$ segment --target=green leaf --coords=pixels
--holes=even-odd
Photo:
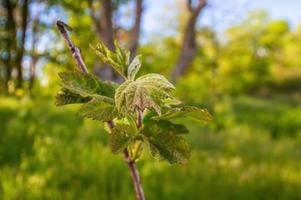
[[[125,50],[120,47],[116,39],[114,42],[115,47],[116,55],[118,62],[119,63],[125,67],[125,66],[129,66],[130,60],[130,51]]]
[[[168,120],[190,118],[198,120],[206,121],[210,121],[214,119],[213,118],[207,110],[192,106],[185,106],[181,108],[175,108],[171,109],[167,112],[159,116],[154,117],[154,119],[158,119],[161,120],[163,119]]]
[[[144,130],[145,130],[148,132],[152,132],[152,134],[161,134],[159,133],[166,134],[175,134],[177,135],[182,134],[186,134],[189,132],[187,128],[184,125],[180,124],[176,124],[166,120],[161,120],[157,121],[153,120],[150,120],[145,126]]]
[[[152,108],[158,113],[160,113],[160,108],[152,99],[149,95],[146,89],[141,85],[137,81],[127,80],[117,88],[115,96],[115,103],[118,110],[120,110],[124,106],[126,110],[131,112],[135,110],[136,109],[143,111],[147,108],[151,109]]]
[[[61,106],[69,104],[81,103],[85,103],[91,100],[91,98],[89,97],[83,97],[77,94],[73,93],[70,91],[66,89],[62,88],[57,94],[55,97],[55,105],[57,106]]]
[[[134,81],[131,80],[129,80],[124,82],[116,89],[115,96],[115,103],[118,110],[119,108],[119,111],[124,103],[127,89],[129,85]]]
[[[101,82],[97,77],[92,74],[85,74],[78,72],[63,72],[59,74],[60,77],[62,82],[62,86],[67,89],[71,92],[79,95],[83,97],[93,97],[97,95],[109,97],[113,98],[115,93],[115,90],[117,86],[115,83],[109,82]]]
[[[154,87],[158,87],[163,90],[167,92],[170,91],[174,90],[175,88],[165,77],[159,74],[154,73],[151,73],[144,75],[138,78],[137,81],[144,85],[145,87],[149,87],[150,89]]]
[[[148,74],[141,77],[136,80],[127,80],[117,88],[115,95],[115,101],[116,105],[119,110],[124,106],[128,111],[132,111],[138,109],[142,111],[147,108],[150,109],[154,109],[160,116],[161,112],[160,107],[161,106],[165,105],[165,100],[173,98],[170,93],[174,90],[174,86],[170,83],[162,76],[158,74]]]
[[[191,153],[190,151],[190,147],[186,140],[180,135],[188,132],[184,125],[177,125],[167,121],[162,121],[158,123],[149,123],[145,125],[141,131],[141,133],[145,142],[148,143],[152,154],[154,157],[166,160],[170,163],[174,163],[183,164],[187,162],[190,157]]]
[[[118,123],[117,122],[109,135],[109,144],[113,153],[119,153],[123,151],[134,139],[135,136],[137,132],[135,130],[130,124]]]
[[[144,112],[143,120],[143,124],[146,124],[154,120],[153,118],[157,116],[158,116],[157,113],[151,110],[146,110],[148,111]]]
[[[114,100],[112,99],[100,97],[94,97],[92,100],[87,103],[83,104],[79,111],[79,114],[84,117],[89,118],[100,121],[105,122],[112,120],[117,117],[118,117],[119,114],[115,107],[114,102]]]
[[[128,78],[129,79],[134,80],[136,75],[138,72],[141,66],[141,55],[137,55],[132,61],[128,68],[127,74]]]
[[[126,78],[126,69],[127,69],[129,65],[129,61],[130,55],[129,51],[128,51],[121,49],[117,42],[115,42],[115,49],[116,53],[112,51],[111,51],[101,42],[102,43],[98,43],[95,47],[91,46],[91,47],[99,57],[103,63],[105,63],[111,65],[114,69],[117,72],[122,76],[125,78]]]
[[[175,88],[164,76],[157,74],[151,73],[140,77],[136,80],[139,84],[143,85],[143,87],[147,90],[149,94],[156,103],[160,106],[166,106],[168,103],[168,99],[170,103],[174,98],[171,94],[171,93]]]

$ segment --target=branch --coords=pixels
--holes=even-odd
[[[80,52],[78,48],[74,46],[65,28],[70,29],[68,25],[61,21],[57,21],[56,26],[57,24],[57,27],[67,44],[79,69],[80,70],[84,73],[88,73],[88,71],[85,64],[83,60]],[[136,196],[137,200],[145,200],[144,194],[139,175],[135,162],[135,161],[131,160],[127,149],[124,149],[123,153],[124,153],[125,162],[126,162],[130,171],[130,174],[135,188]],[[111,131],[114,127],[114,122],[112,121],[108,121],[107,123]]]
[[[132,181],[133,181],[136,193],[136,199],[139,200],[145,200],[143,189],[142,185],[141,184],[139,173],[136,166],[135,161],[131,160],[127,149],[125,149],[123,153],[124,153],[124,157],[126,162],[127,163],[130,170]]]
[[[71,28],[63,22],[58,20],[56,24],[58,29],[63,37],[69,48],[76,63],[76,64],[80,70],[84,73],[88,73],[87,67],[86,66],[83,60],[79,49],[74,45],[69,36],[66,30],[66,28],[69,29]]]
[[[192,4],[192,0],[187,0],[187,4],[189,12],[195,15],[199,15],[198,14],[202,9],[202,8],[206,6],[207,3],[206,0],[199,0],[198,4],[195,6],[195,9]]]

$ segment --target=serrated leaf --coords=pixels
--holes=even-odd
[[[136,110],[134,109],[138,109],[142,111],[146,109],[147,108],[151,109],[152,108],[158,113],[160,114],[160,108],[152,99],[145,88],[137,82],[131,80],[127,80],[117,88],[115,96],[115,103],[118,110],[122,110],[121,109],[123,105],[129,112]]]
[[[91,100],[91,98],[89,97],[83,97],[77,94],[73,93],[70,91],[66,89],[62,88],[57,94],[55,97],[55,105],[57,106],[61,106],[69,104],[81,103],[85,103]]]
[[[170,83],[162,76],[158,74],[148,74],[141,77],[136,80],[127,80],[117,88],[115,95],[115,102],[118,109],[120,110],[123,105],[127,110],[132,111],[137,108],[142,111],[147,108],[150,109],[154,109],[160,116],[161,112],[160,107],[166,104],[164,100],[173,98],[171,95],[172,90],[174,90],[174,86]]]
[[[171,93],[175,88],[165,77],[159,74],[150,73],[152,74],[147,74],[138,78],[136,81],[140,84],[147,90],[149,94],[156,103],[161,106],[164,106],[169,103],[166,101],[169,99],[171,100],[175,98],[171,95]]]
[[[182,125],[177,125],[167,121],[163,121],[159,123],[150,123],[145,125],[142,130],[141,133],[145,142],[149,144],[150,149],[153,156],[162,159],[167,160],[170,164],[175,163],[182,164],[186,163],[189,158],[191,154],[189,145],[186,141],[180,134],[187,133],[188,130]]]
[[[133,126],[132,128],[130,124],[118,124],[117,122],[109,135],[109,144],[113,153],[117,153],[121,152],[132,142],[134,138],[136,133],[134,132],[133,131]]]
[[[85,74],[78,72],[63,72],[59,74],[60,77],[62,82],[62,86],[67,89],[71,92],[79,95],[83,97],[93,97],[97,95],[109,97],[114,97],[115,92],[116,84],[111,82],[101,82],[97,77],[92,74]]]
[[[206,121],[210,121],[214,119],[213,118],[207,110],[192,106],[186,106],[179,108],[175,108],[171,109],[167,112],[159,116],[154,117],[154,119],[156,119],[163,120],[161,119],[169,120],[185,118],[190,118],[198,120]]]
[[[134,80],[136,75],[138,72],[141,66],[141,55],[137,55],[132,61],[129,66],[127,72],[128,79]]]
[[[159,74],[154,73],[151,73],[144,75],[138,78],[137,81],[144,85],[146,87],[150,87],[150,89],[154,87],[158,87],[163,90],[166,91],[171,91],[175,89],[175,87],[163,76]]]
[[[94,97],[92,100],[87,103],[83,104],[79,111],[79,114],[84,117],[89,118],[100,121],[105,122],[112,120],[117,117],[118,117],[119,114],[114,104],[114,100],[112,99],[100,97]]]

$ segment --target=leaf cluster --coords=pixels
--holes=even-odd
[[[61,82],[61,89],[56,96],[56,105],[60,106],[64,105],[78,103],[82,105],[78,113],[84,117],[103,122],[107,122],[114,125],[109,129],[109,143],[113,153],[119,153],[128,148],[132,160],[138,159],[145,148],[150,150],[151,154],[156,158],[166,160],[170,163],[177,163],[181,164],[186,163],[190,156],[190,146],[183,136],[189,132],[185,125],[175,123],[175,119],[186,118],[192,118],[197,120],[206,121],[213,120],[207,110],[189,106],[185,106],[177,99],[172,95],[175,88],[166,78],[159,74],[151,73],[135,78],[141,66],[141,56],[136,56],[131,62],[129,52],[124,50],[116,43],[115,46],[115,52],[110,51],[102,42],[94,47],[92,47],[103,62],[111,65],[118,73],[124,77],[125,81],[120,85],[114,82],[102,81],[92,74],[85,74],[77,71],[63,72],[59,74]]]

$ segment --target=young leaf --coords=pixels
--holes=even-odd
[[[128,68],[127,73],[128,79],[133,80],[135,79],[135,77],[139,70],[141,66],[141,55],[137,55],[132,61]]]
[[[91,118],[91,119],[100,121],[105,122],[112,120],[117,117],[118,117],[119,114],[115,107],[114,102],[114,100],[112,99],[101,97],[94,97],[92,100],[87,103],[83,104],[79,111],[79,114],[84,117]]]
[[[115,95],[115,102],[118,109],[120,110],[123,105],[128,111],[132,111],[137,108],[142,111],[147,108],[150,109],[154,109],[160,116],[161,112],[160,107],[161,106],[165,105],[165,100],[168,99],[173,98],[171,95],[171,91],[174,90],[174,86],[170,83],[162,76],[158,74],[150,74],[143,76],[134,81],[135,80],[127,80],[117,88]]]
[[[159,74],[153,73],[149,73],[151,74],[147,74],[140,77],[136,80],[146,87],[150,88],[151,89],[155,87],[157,87],[167,92],[169,92],[175,89],[175,87],[163,76]]]
[[[121,123],[116,123],[109,136],[109,142],[111,149],[113,153],[117,153],[121,152],[132,142],[134,138],[137,133],[132,131],[136,129],[132,129],[134,128],[129,124]]]
[[[153,100],[150,96],[145,88],[140,84],[136,81],[129,80],[127,81],[126,81],[117,88],[115,95],[115,100],[116,106],[118,110],[122,110],[121,109],[123,105],[126,109],[126,110],[131,112],[137,109],[141,111],[145,110],[147,108],[151,109],[152,107],[159,115],[160,113],[160,108]]]
[[[62,88],[57,94],[55,97],[55,105],[57,106],[61,106],[69,104],[81,103],[85,103],[91,100],[91,98],[89,97],[83,97],[77,94],[73,93],[70,91],[66,89]]]
[[[161,119],[170,120],[184,118],[190,118],[198,120],[206,121],[210,121],[214,119],[206,109],[202,109],[192,106],[185,106],[181,108],[176,108],[172,109],[160,116],[155,116],[154,119],[158,119],[163,120]]]
[[[190,147],[184,138],[178,134],[187,133],[187,129],[182,125],[176,125],[166,121],[159,123],[150,123],[145,125],[141,131],[145,142],[149,144],[150,149],[153,156],[166,160],[170,163],[175,163],[182,164],[186,163],[190,156]]]
[[[124,50],[120,48],[116,42],[115,43],[115,47],[116,53],[112,51],[111,51],[102,43],[97,44],[95,47],[91,46],[91,47],[100,58],[102,62],[111,65],[114,69],[115,71],[125,78],[126,78],[126,70],[128,67],[129,63],[129,59],[130,55],[129,52]]]
[[[125,67],[129,66],[130,60],[130,51],[125,50],[120,47],[116,39],[114,42],[116,54],[117,59],[118,63],[122,64]]]
[[[168,100],[170,99],[174,99],[174,97],[172,97],[171,93],[175,88],[164,76],[157,74],[152,73],[140,77],[136,80],[139,84],[143,85],[143,86],[148,92],[152,99],[160,106],[164,106],[166,105]]]
[[[115,96],[115,103],[118,110],[120,110],[123,104],[124,104],[126,93],[128,86],[134,81],[130,80],[128,80],[124,82],[116,89]]]
[[[67,89],[71,92],[79,95],[83,97],[92,97],[97,95],[110,97],[114,97],[115,92],[115,88],[118,86],[114,83],[108,82],[102,82],[95,76],[91,74],[85,74],[78,72],[63,72],[59,74],[60,77],[62,82],[62,86]]]

